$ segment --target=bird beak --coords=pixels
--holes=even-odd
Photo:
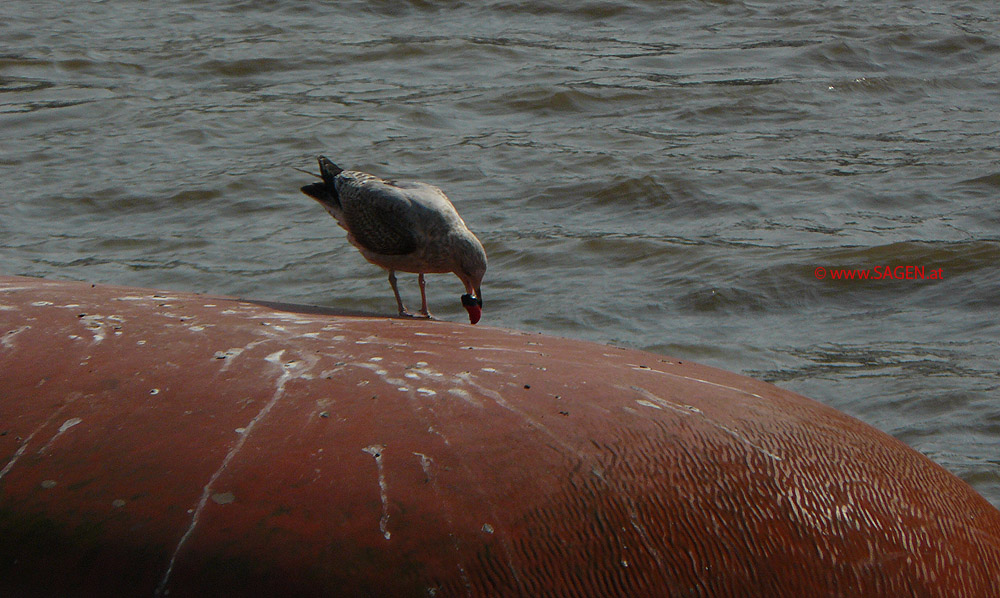
[[[477,289],[476,297],[470,294],[463,294],[461,298],[463,307],[465,307],[469,315],[470,323],[474,325],[480,320],[482,311],[482,302],[479,290]]]

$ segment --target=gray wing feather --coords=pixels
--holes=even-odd
[[[413,209],[410,199],[403,193],[391,186],[376,179],[360,180],[353,177],[337,177],[337,189],[340,199],[345,227],[359,244],[370,252],[386,255],[404,255],[417,250],[417,241],[413,232]]]

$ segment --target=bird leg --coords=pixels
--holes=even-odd
[[[420,288],[422,304],[420,313],[421,317],[432,318],[431,314],[429,313],[428,308],[425,289],[426,284],[425,279],[423,273],[418,273],[418,280]]]
[[[394,271],[390,269],[389,272],[388,279],[395,296],[400,317],[413,317],[406,309],[403,303],[397,287],[397,280]]]

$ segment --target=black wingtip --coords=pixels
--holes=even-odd
[[[328,195],[326,183],[313,183],[300,188],[301,192],[314,199],[322,201],[327,199]]]
[[[332,185],[336,176],[343,171],[343,170],[324,156],[319,156],[318,161],[321,175],[324,183]]]

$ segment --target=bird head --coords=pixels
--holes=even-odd
[[[482,311],[482,303],[481,292],[477,287],[475,295],[471,294],[463,294],[461,297],[462,304],[468,312],[471,324],[475,324],[480,320]]]
[[[458,267],[455,272],[463,282],[467,292],[461,298],[462,304],[468,312],[471,324],[475,324],[481,319],[483,302],[482,298],[481,283],[487,268],[487,259],[485,251],[477,238],[469,232],[461,241],[455,244]]]

